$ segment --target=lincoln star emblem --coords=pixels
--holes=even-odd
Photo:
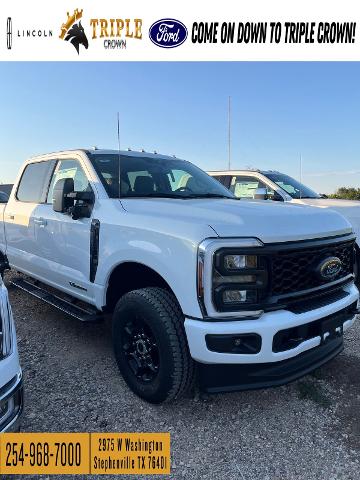
[[[321,262],[317,269],[317,271],[320,277],[324,280],[331,280],[335,278],[340,272],[342,268],[342,264],[341,260],[337,257],[329,257]]]

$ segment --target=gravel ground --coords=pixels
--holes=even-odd
[[[360,467],[360,322],[346,334],[345,351],[326,366],[297,382],[280,388],[241,393],[201,396],[196,393],[178,402],[163,406],[151,406],[133,395],[119,375],[112,353],[110,322],[94,325],[85,325],[42,303],[9,285],[7,281],[17,328],[20,353],[26,388],[26,403],[22,427],[23,431],[93,431],[124,432],[171,431],[172,467],[171,479],[238,479],[242,480],[345,479],[358,479]],[[102,479],[112,480],[114,476],[102,475]],[[21,476],[33,480],[39,476]],[[51,479],[62,478],[54,475]]]

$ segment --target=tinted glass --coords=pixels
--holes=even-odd
[[[145,197],[192,198],[217,197],[234,198],[230,192],[203,171],[187,161],[164,158],[151,158],[139,156],[131,156],[121,155],[120,161],[121,177],[121,197]],[[117,154],[94,154],[90,153],[89,156],[102,182],[111,198],[119,198],[119,159]]]
[[[274,192],[265,185],[265,184],[255,177],[247,176],[234,176],[231,182],[230,189],[234,194],[238,198],[249,198],[253,199],[256,191],[259,188],[265,188],[270,195]]]
[[[54,165],[54,161],[45,161],[27,165],[24,171],[19,184],[16,197],[19,201],[35,203],[42,203],[45,201],[45,197],[52,169]]]
[[[0,191],[0,203],[7,203],[9,198],[9,196],[4,192]]]
[[[218,181],[227,188],[230,188],[230,182],[232,177],[229,175],[212,175],[212,177]]]
[[[72,178],[74,181],[74,186],[75,192],[91,191],[91,188],[89,182],[85,173],[79,162],[77,160],[67,159],[59,161],[59,162],[51,180],[49,191],[47,198],[47,203],[53,203],[53,190],[56,183],[61,179],[68,178]]]
[[[263,173],[271,180],[288,193],[291,197],[295,199],[308,198],[321,198],[320,195],[315,192],[301,183],[297,181],[291,177],[284,174],[278,173],[267,173]]]

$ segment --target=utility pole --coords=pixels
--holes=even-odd
[[[229,96],[228,99],[228,170],[231,170],[231,96]]]

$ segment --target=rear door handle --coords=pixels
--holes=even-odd
[[[13,220],[15,219],[15,215],[11,213],[8,213],[7,216],[8,219]]]
[[[41,227],[45,227],[47,225],[47,221],[45,219],[41,218],[35,218],[34,221],[35,224],[40,226]]]

